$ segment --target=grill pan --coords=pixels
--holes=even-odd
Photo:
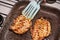
[[[10,30],[9,31],[9,27],[13,24],[13,21],[16,17],[17,19],[17,16],[21,15],[22,10],[26,7],[29,2],[30,1],[25,2],[27,1],[21,1],[17,3],[16,3],[10,13],[6,19],[6,20],[3,26],[4,26],[2,29],[1,33],[0,34],[0,40],[32,40],[31,36],[30,31],[26,32],[25,34],[21,35],[16,34]],[[37,20],[35,19],[38,19],[42,17],[43,17],[49,21],[50,21],[51,25],[51,28],[52,30],[50,35],[43,40],[58,40],[57,36],[58,37],[59,30],[58,32],[59,24],[59,19],[60,15],[59,17],[60,13],[59,15],[60,11],[60,10],[58,10],[54,8],[49,7],[44,5],[41,5],[41,10],[39,10],[39,11],[33,20],[32,19],[33,25],[31,26],[33,26],[35,21]]]

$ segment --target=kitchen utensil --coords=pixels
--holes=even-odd
[[[13,31],[9,30],[9,27],[13,24],[13,20],[17,18],[17,17],[21,15],[22,11],[27,5],[29,2],[30,1],[21,1],[15,4],[15,5],[6,19],[5,23],[4,24],[3,28],[0,34],[0,40],[32,40],[31,36],[30,31],[27,31],[25,34],[21,35],[15,34]],[[59,31],[58,33],[58,29],[60,26],[59,27],[60,19],[60,10],[59,10],[55,8],[50,7],[45,5],[41,5],[41,9],[39,11],[36,15],[34,19],[32,20],[33,24],[31,25],[34,25],[34,22],[41,17],[43,17],[49,21],[50,21],[52,30],[50,35],[44,39],[45,40],[45,39],[48,40],[58,40],[57,36],[58,34],[59,33],[60,33]]]
[[[25,17],[29,19],[33,19],[35,15],[36,15],[40,8],[40,3],[41,5],[42,0],[37,1],[39,2],[33,1],[31,1],[28,5],[22,12],[22,13]]]

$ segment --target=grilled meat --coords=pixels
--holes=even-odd
[[[10,29],[12,29],[15,33],[20,34],[22,34],[28,31],[31,26],[32,22],[31,24],[31,20],[26,18],[25,16],[21,15],[17,17],[14,21],[13,25],[11,25]]]
[[[41,18],[42,19],[37,19],[35,23],[34,28],[31,28],[31,32],[32,38],[34,40],[40,40],[45,39],[43,38],[49,36],[49,35],[51,32],[51,27],[50,22],[45,19]]]

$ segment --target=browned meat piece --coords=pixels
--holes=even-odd
[[[36,20],[33,30],[31,27],[31,31],[32,39],[35,40],[40,40],[45,39],[43,38],[49,36],[49,35],[51,32],[51,27],[50,22],[45,19],[41,18],[42,19],[38,19]]]
[[[30,29],[32,22],[31,24],[31,20],[26,18],[25,16],[21,15],[19,16],[15,19],[13,25],[9,28],[12,30],[16,33],[18,34],[22,34],[29,30],[29,27]]]

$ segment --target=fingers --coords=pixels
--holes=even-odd
[[[46,3],[46,0],[43,0],[43,3]]]

